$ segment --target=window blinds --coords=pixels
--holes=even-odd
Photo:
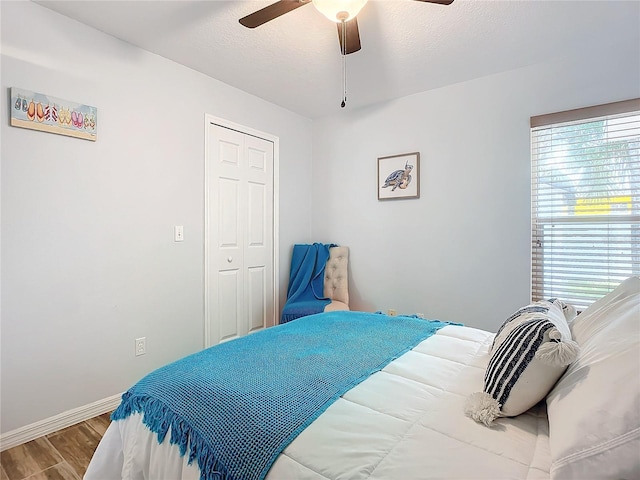
[[[532,173],[532,301],[556,297],[573,304],[581,310],[613,289],[622,281],[632,275],[640,275],[640,99],[531,118]]]

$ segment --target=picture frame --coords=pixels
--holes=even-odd
[[[58,98],[48,95],[18,88],[11,86],[10,125],[16,127],[73,137],[93,141],[97,141],[97,108],[71,101]]]
[[[403,154],[387,156],[378,158],[377,184],[378,200],[416,199],[420,197],[420,152],[412,152]]]

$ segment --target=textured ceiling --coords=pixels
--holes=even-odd
[[[584,55],[592,47],[623,41],[640,41],[640,2],[634,1],[455,0],[451,6],[445,6],[408,0],[370,0],[358,16],[362,50],[347,57],[348,91],[347,110],[556,58]],[[274,1],[56,1],[42,0],[37,3],[111,35],[310,118],[315,118],[339,112],[342,95],[342,64],[336,26],[308,4],[255,29],[246,29],[237,20]]]

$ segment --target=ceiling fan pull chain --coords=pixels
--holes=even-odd
[[[342,39],[342,46],[341,50],[342,55],[343,85],[343,99],[341,103],[341,108],[345,108],[347,97],[347,84],[346,61],[346,23],[344,19],[342,21],[342,33],[341,31]]]

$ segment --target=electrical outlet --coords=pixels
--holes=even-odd
[[[143,337],[135,339],[135,354],[136,356],[145,355],[146,353],[146,337]]]
[[[183,242],[184,240],[184,233],[183,226],[174,226],[174,241],[177,242]]]

